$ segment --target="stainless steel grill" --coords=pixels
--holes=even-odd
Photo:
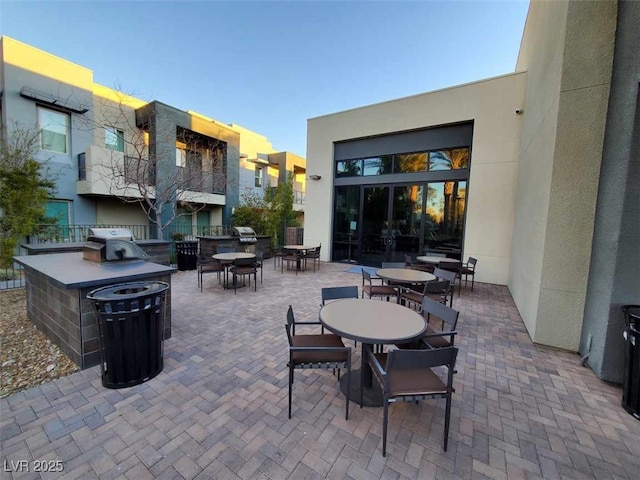
[[[233,227],[232,232],[233,236],[239,237],[238,240],[242,243],[256,243],[257,239],[255,231],[250,227]]]
[[[133,236],[130,230],[123,228],[89,228],[87,241],[83,248],[83,259],[97,263],[122,261],[126,260],[145,260],[149,257],[140,247],[133,242]]]

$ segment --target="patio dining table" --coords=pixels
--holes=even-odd
[[[364,349],[371,349],[373,345],[396,344],[408,343],[414,340],[424,333],[427,327],[426,321],[423,316],[412,310],[395,303],[366,299],[342,299],[327,304],[322,307],[319,314],[319,318],[324,327],[338,336],[361,342],[362,346],[362,358],[366,358]],[[341,383],[341,389],[348,399],[360,404],[360,390],[363,389],[363,406],[383,406],[382,392],[377,383],[372,381],[372,372],[368,362],[362,362],[361,371],[352,370],[351,387],[350,391],[346,391],[346,378]]]
[[[252,253],[240,252],[227,252],[223,253],[214,254],[212,257],[222,262],[226,266],[225,273],[225,281],[223,285],[224,289],[228,289],[235,288],[233,284],[229,285],[228,280],[228,267],[232,265],[235,260],[240,259],[255,259],[256,255]],[[244,283],[242,285],[238,285],[235,287],[243,287],[246,285]]]
[[[294,250],[300,252],[301,256],[305,254],[307,250],[311,250],[316,248],[318,248],[314,246],[300,245],[286,245],[282,247],[285,251],[287,250],[292,251]],[[296,262],[296,267],[299,272],[301,269],[301,263],[302,257],[300,257]]]
[[[423,263],[434,264],[436,265],[442,262],[446,262],[457,263],[461,261],[459,260],[451,258],[450,258],[434,256],[418,256],[417,255],[416,260]]]

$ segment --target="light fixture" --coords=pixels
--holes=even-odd
[[[310,175],[309,178],[316,181],[320,180],[322,178],[321,175],[313,174],[315,175]]]

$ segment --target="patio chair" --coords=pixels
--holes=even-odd
[[[232,282],[233,280],[234,294],[237,294],[238,277],[242,277],[243,281],[245,276],[248,276],[249,280],[249,287],[251,283],[250,278],[252,274],[254,277],[254,291],[257,291],[257,269],[255,263],[255,259],[251,258],[239,258],[233,261],[233,265],[229,270],[233,277]]]
[[[198,285],[202,293],[203,290],[203,275],[206,273],[217,273],[219,284],[220,282],[220,274],[225,272],[225,266],[218,260],[211,258],[211,255],[199,255],[197,261],[197,267]]]
[[[254,261],[255,266],[260,269],[261,279],[261,285],[263,282],[263,271],[264,257],[264,253],[260,251],[256,251],[256,257]]]
[[[324,306],[329,301],[341,299],[352,298],[356,299],[359,297],[358,292],[358,286],[341,286],[339,287],[323,287],[321,290],[321,300],[322,298],[321,306]],[[322,327],[322,331],[324,334],[324,327]]]
[[[231,246],[218,246],[217,249],[217,253],[231,253],[236,252],[236,248]]]
[[[313,249],[308,250],[304,255],[303,257],[305,264],[305,269],[307,260],[312,260],[313,266],[313,270],[315,273],[316,269],[316,261],[318,265],[318,271],[320,267],[320,257],[321,243],[319,246]]]
[[[464,276],[465,284],[465,289],[467,286],[468,276],[472,276],[472,281],[471,290],[473,291],[475,272],[475,268],[477,263],[477,259],[473,257],[469,257],[466,263],[463,263],[460,272],[461,276]],[[462,281],[462,278],[459,280]]]
[[[420,350],[393,350],[387,353],[374,353],[370,348],[365,351],[366,361],[370,364],[376,379],[383,389],[383,438],[382,455],[386,458],[386,451],[389,404],[398,401],[412,401],[431,398],[446,398],[443,449],[447,451],[453,386],[453,377],[455,366],[455,362],[458,350],[454,347]],[[444,366],[448,369],[446,384],[431,368]],[[361,408],[363,403],[363,390],[361,390]],[[365,369],[360,369],[363,376]]]
[[[382,262],[381,264],[381,268],[405,268],[406,266],[407,265],[403,262]]]
[[[398,294],[395,288],[389,285],[373,285],[372,280],[371,274],[366,270],[362,269],[362,293],[361,297],[364,298],[365,293],[368,295],[370,299],[374,297],[386,297],[388,302],[391,296],[396,297]]]
[[[456,328],[459,316],[459,312],[437,301],[424,297],[421,307],[421,312],[427,321],[427,328],[423,335],[415,341],[410,343],[395,345],[401,349],[445,348],[454,346],[455,336],[457,335]]]
[[[423,299],[425,296],[446,305],[448,301],[450,292],[450,283],[446,279],[441,281],[436,281],[426,282],[421,290],[417,290],[409,288],[401,288],[400,293],[400,300],[407,302],[409,307],[417,310],[422,304]]]
[[[449,294],[448,292],[449,300],[449,307],[452,307],[455,288],[455,282],[458,277],[456,273],[452,271],[444,270],[436,266],[433,273],[437,278],[438,280],[443,281],[445,280],[449,282]]]
[[[289,270],[291,262],[295,262],[295,271],[297,275],[299,269],[298,266],[299,264],[301,269],[303,265],[303,258],[302,253],[298,250],[293,250],[289,251],[285,251],[281,257],[281,273],[284,273],[284,263],[287,262],[287,270]]]
[[[461,276],[462,262],[458,261],[455,262],[451,261],[441,262],[437,265],[439,269],[455,273],[455,278],[452,282],[452,290],[455,290],[455,284],[457,280],[459,288],[458,292],[460,295],[461,283]]]
[[[289,344],[289,360],[288,364],[289,372],[288,395],[288,417],[291,418],[292,402],[292,389],[295,369],[315,368],[338,369],[338,381],[340,377],[340,368],[346,369],[347,379],[347,391],[350,391],[351,371],[351,349],[345,346],[340,337],[333,334],[313,334],[295,335],[295,325],[317,325],[321,322],[296,322],[291,304],[289,306],[287,316],[286,331]],[[349,399],[347,394],[346,403],[345,419],[348,420],[349,412]]]
[[[277,261],[279,258],[281,263],[282,261],[282,257],[284,253],[283,250],[281,246],[276,246],[274,249],[273,257],[274,261],[274,270],[276,269],[277,265]]]

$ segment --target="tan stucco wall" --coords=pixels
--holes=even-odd
[[[148,225],[150,221],[138,203],[125,203],[116,199],[106,199],[106,198],[96,203],[96,223],[100,224],[125,225]]]
[[[616,13],[616,2],[534,2],[530,6],[517,68],[528,71],[524,121],[520,146],[520,168],[518,174],[513,237],[513,257],[509,273],[509,287],[529,333],[535,342],[577,351],[580,335],[589,267],[595,206],[611,72]]]
[[[305,244],[323,244],[322,259],[329,260],[331,244],[331,221],[333,206],[333,143],[337,141],[472,120],[474,125],[464,254],[478,258],[477,281],[506,285],[511,257],[511,240],[513,225],[515,190],[518,165],[518,152],[522,117],[514,114],[515,109],[523,106],[526,73],[517,73],[338,113],[308,120],[307,155],[307,175],[322,175],[321,181],[307,181],[305,211]]]

